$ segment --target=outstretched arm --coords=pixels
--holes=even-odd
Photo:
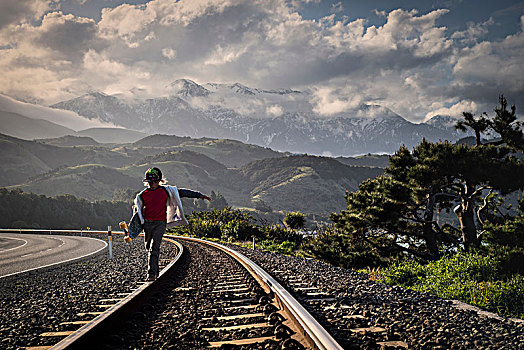
[[[187,189],[179,188],[178,190],[180,197],[191,198],[196,198],[210,201],[212,199],[211,198],[205,195],[200,192]]]

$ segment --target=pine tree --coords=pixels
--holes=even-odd
[[[476,146],[456,145],[446,142],[432,143],[424,140],[410,152],[406,147],[401,147],[391,158],[385,175],[362,183],[356,192],[346,194],[347,208],[340,213],[331,215],[335,226],[348,236],[350,240],[364,242],[378,249],[385,254],[389,254],[393,251],[406,252],[424,259],[437,259],[445,249],[461,247],[467,251],[481,246],[483,225],[482,214],[489,202],[494,205],[492,193],[508,194],[513,191],[524,188],[524,162],[515,157],[514,153],[516,142],[495,145],[491,144],[483,145],[480,141],[480,131],[484,129],[486,122],[472,119],[461,125],[476,128],[479,132]],[[458,226],[451,223],[440,225],[435,218],[436,209],[453,210],[458,222]],[[507,140],[508,135],[512,135],[510,140],[517,140],[522,137],[522,131],[516,127],[511,127],[512,132],[505,132],[502,140]],[[505,106],[501,105],[500,114],[504,114]],[[471,115],[464,112],[464,117],[470,119]],[[512,119],[505,117],[508,122]]]

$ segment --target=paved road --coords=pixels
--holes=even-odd
[[[107,243],[101,240],[87,237],[50,235],[40,234],[32,234],[0,233],[0,278],[13,274],[46,266],[52,265],[90,255],[106,247]]]

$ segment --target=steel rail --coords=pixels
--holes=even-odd
[[[122,319],[123,315],[128,315],[132,313],[136,307],[136,305],[140,305],[142,300],[146,299],[153,292],[155,287],[165,279],[164,277],[169,271],[179,260],[183,253],[183,246],[178,242],[165,237],[163,239],[172,243],[176,244],[178,248],[178,252],[174,259],[161,271],[157,279],[153,282],[146,282],[136,290],[113,306],[99,315],[89,323],[83,326],[73,333],[60,341],[60,342],[51,347],[52,350],[59,350],[69,348],[88,348],[91,341],[98,334],[102,334],[106,328],[117,320]]]
[[[288,292],[270,275],[255,263],[244,255],[223,245],[213,242],[195,238],[176,236],[172,236],[178,239],[185,239],[203,243],[209,245],[213,246],[228,253],[245,266],[260,278],[278,298],[286,309],[305,331],[304,336],[310,339],[316,348],[321,349],[344,349],[336,341],[318,322],[292,295]]]

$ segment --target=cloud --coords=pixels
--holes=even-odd
[[[359,95],[355,94],[350,97],[349,98],[347,92],[341,95],[340,91],[334,90],[328,87],[320,87],[314,92],[314,96],[312,101],[314,105],[313,111],[321,115],[330,116],[350,110],[357,109],[362,103]]]
[[[142,40],[149,35],[148,27],[155,22],[156,17],[156,13],[147,6],[141,5],[135,5],[123,4],[113,9],[109,8],[103,9],[100,21],[98,25],[101,36],[109,40],[122,40],[128,45],[132,47],[136,41]]]
[[[430,112],[425,116],[425,120],[428,120],[437,115],[448,115],[456,118],[460,118],[463,112],[468,112],[479,115],[484,111],[480,111],[480,107],[476,102],[470,101],[461,100],[449,107],[444,107],[434,110]]]
[[[341,2],[339,1],[340,2],[331,5],[331,13],[338,13],[343,11],[343,6]]]
[[[19,114],[30,118],[46,120],[69,128],[77,131],[89,128],[102,127],[116,127],[115,125],[103,122],[97,119],[89,119],[70,111],[68,111],[40,106],[33,104],[21,102],[0,94],[0,110],[3,111]]]
[[[269,0],[154,0],[142,5],[125,4],[103,9],[99,21],[53,10],[53,2],[25,0],[11,3],[9,12],[0,12],[0,36],[9,37],[8,45],[0,49],[0,93],[54,103],[94,89],[109,93],[124,93],[131,90],[150,96],[162,95],[169,84],[177,78],[189,78],[202,83],[209,82],[227,83],[240,82],[251,87],[270,89],[281,88],[312,89],[314,98],[309,102],[316,113],[327,116],[345,112],[361,103],[373,103],[383,105],[412,120],[422,120],[431,111],[437,111],[464,101],[473,101],[479,106],[503,93],[522,96],[523,56],[522,30],[498,42],[480,41],[491,28],[491,22],[471,23],[465,31],[452,33],[438,24],[439,19],[451,11],[439,8],[426,13],[409,10],[377,11],[384,19],[384,25],[368,25],[365,19],[336,19],[345,11],[340,2],[333,5],[332,15],[318,19],[305,19],[299,10],[305,1]],[[278,109],[270,103],[261,110],[276,116]]]
[[[454,80],[448,89],[448,93],[480,102],[492,101],[500,94],[506,95],[509,100],[520,106],[524,105],[524,31],[524,16],[521,16],[521,30],[515,34],[507,36],[504,40],[492,42],[487,41],[481,42],[469,48],[462,49],[457,55],[457,60],[453,67]]]
[[[82,62],[86,53],[90,50],[103,50],[105,43],[97,37],[97,30],[96,23],[91,19],[66,15],[61,12],[50,12],[43,16],[40,23],[36,24],[25,23],[9,28],[10,45],[0,51],[0,68],[3,73],[0,77],[1,92],[24,99],[35,99],[47,102],[54,102],[61,97],[72,96],[86,88],[86,83],[77,79],[82,73]]]
[[[38,20],[51,6],[51,1],[37,0],[18,0],[14,1],[0,1],[0,30],[10,26],[17,25],[21,23],[27,23],[33,20]]]
[[[450,38],[464,41],[462,42],[468,43],[477,42],[478,39],[485,35],[489,32],[489,26],[494,24],[493,18],[488,18],[490,19],[486,21],[481,23],[476,23],[472,22],[468,23],[468,28],[463,31],[458,31],[452,34]]]
[[[266,108],[266,114],[272,116],[279,116],[283,114],[283,110],[281,106],[275,105],[271,105]]]
[[[176,50],[175,50],[171,48],[165,48],[163,49],[162,50],[162,55],[170,60],[172,60],[176,58]]]
[[[91,19],[73,16],[72,14],[65,15],[61,12],[53,12],[44,16],[41,26],[24,31],[24,35],[32,35],[32,44],[36,47],[41,48],[49,52],[49,56],[55,59],[59,58],[74,62],[82,60],[85,53],[91,49],[100,49],[102,41],[97,38],[97,30],[96,23]]]

